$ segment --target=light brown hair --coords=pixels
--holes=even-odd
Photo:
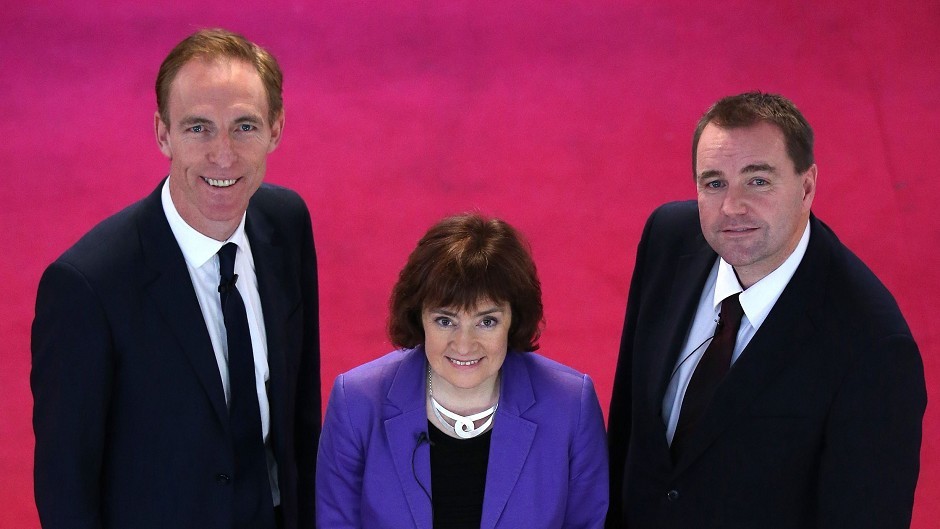
[[[282,111],[283,107],[282,93],[283,75],[275,58],[265,49],[249,41],[240,35],[223,29],[203,29],[191,35],[176,45],[161,64],[155,85],[158,110],[163,123],[169,125],[169,115],[168,102],[171,85],[179,71],[185,64],[194,59],[211,60],[227,59],[244,61],[252,65],[258,73],[265,88],[268,102],[268,120],[273,123]]]

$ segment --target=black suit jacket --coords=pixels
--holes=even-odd
[[[611,454],[611,506],[608,527],[653,528],[824,528],[841,529],[909,527],[918,470],[921,424],[927,400],[920,352],[892,296],[866,266],[840,243],[828,227],[812,216],[810,242],[804,258],[770,314],[728,373],[681,460],[671,461],[661,409],[664,393],[692,320],[705,280],[717,257],[702,236],[695,202],[680,202],[661,206],[648,220],[637,253],[609,415],[609,443]]]
[[[160,185],[151,195],[102,222],[47,268],[40,282],[32,333],[36,501],[43,528],[167,528],[230,529],[233,525],[233,450],[219,370],[186,264],[162,210]],[[286,189],[264,184],[249,201],[245,229],[252,247],[268,344],[272,447],[276,456],[285,528],[313,528],[315,461],[321,416],[316,262],[309,214],[300,196]]]

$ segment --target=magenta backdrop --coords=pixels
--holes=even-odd
[[[44,267],[98,221],[151,190],[168,169],[152,138],[153,82],[161,58],[180,39],[199,27],[224,25],[272,49],[286,72],[287,137],[269,161],[268,180],[298,189],[311,207],[320,261],[324,392],[338,373],[391,349],[383,333],[387,296],[398,269],[422,232],[442,215],[471,209],[502,217],[518,226],[530,239],[544,285],[547,325],[542,342],[545,353],[592,375],[606,410],[635,250],[645,216],[660,202],[694,197],[690,174],[690,137],[694,123],[708,105],[721,96],[752,89],[784,93],[798,104],[815,128],[820,175],[815,211],[868,263],[896,295],[922,349],[931,399],[938,397],[938,283],[936,269],[940,231],[937,212],[940,115],[940,3],[920,0],[801,2],[786,1],[580,1],[515,0],[311,2],[284,0],[245,2],[204,0],[186,8],[179,2],[6,2],[0,10],[0,123],[0,201],[0,285],[3,310],[0,421],[0,527],[39,527],[32,499],[29,369],[29,327],[37,282]],[[940,517],[940,409],[933,399],[926,413],[922,471],[916,499],[914,528],[933,528]]]

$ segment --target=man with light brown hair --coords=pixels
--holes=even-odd
[[[163,62],[156,83],[158,109],[153,120],[158,147],[170,160],[169,176],[147,197],[100,223],[53,263],[40,281],[32,333],[36,501],[43,528],[314,528],[315,459],[320,423],[319,347],[316,262],[309,212],[299,195],[286,189],[263,183],[267,156],[278,146],[283,134],[282,74],[273,55],[243,37],[224,30],[202,30],[181,41]]]

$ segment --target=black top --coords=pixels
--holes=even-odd
[[[430,452],[431,464],[433,525],[434,529],[457,529],[468,528],[479,529],[481,523],[483,502],[490,443],[492,429],[474,438],[465,440],[453,438],[442,432],[429,421],[428,428],[431,445]]]

